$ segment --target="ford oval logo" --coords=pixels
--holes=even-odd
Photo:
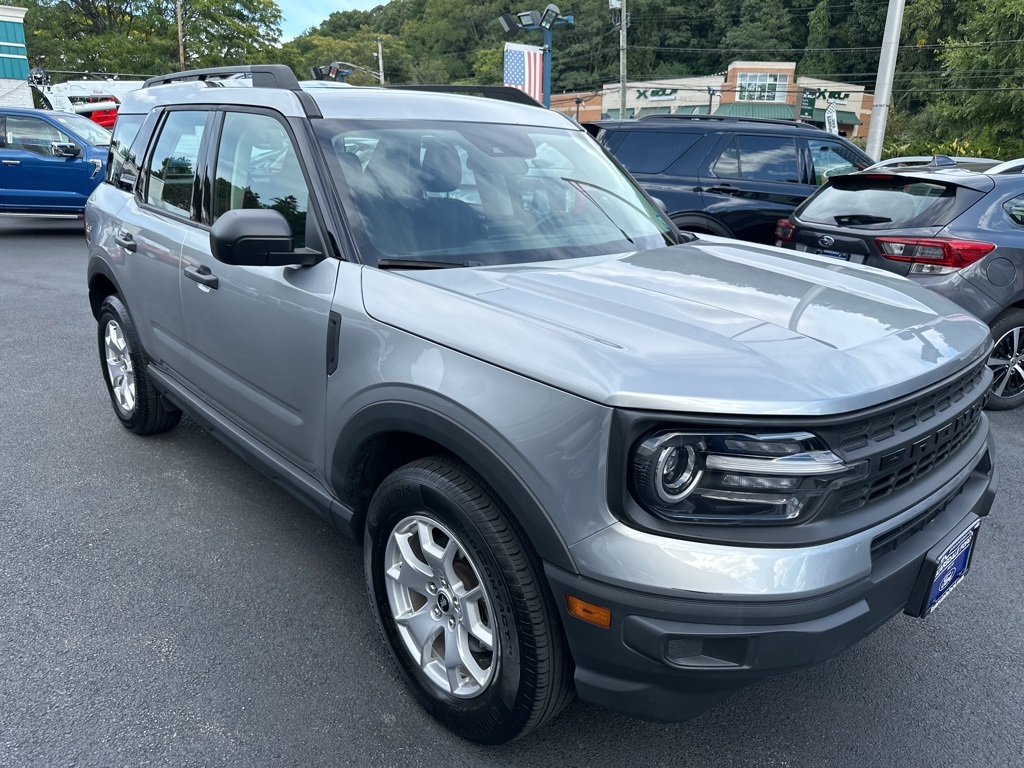
[[[956,573],[955,568],[947,571],[942,578],[940,585],[940,591],[945,591],[953,580]]]
[[[835,241],[833,237],[825,235],[825,236],[820,237],[818,242],[820,246],[827,248],[835,244]]]

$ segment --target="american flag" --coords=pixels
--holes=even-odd
[[[543,62],[544,48],[511,43],[506,43],[504,53],[504,84],[521,90],[543,104]]]

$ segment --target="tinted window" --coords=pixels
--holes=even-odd
[[[1004,209],[1012,220],[1019,225],[1024,225],[1024,194],[1008,201],[1004,205]]]
[[[229,112],[225,117],[217,155],[213,216],[215,220],[226,211],[238,209],[273,209],[281,213],[291,225],[295,247],[304,247],[309,193],[293,144],[283,125],[268,115]]]
[[[207,114],[203,112],[174,111],[168,114],[147,169],[148,177],[147,202],[155,207],[177,213],[191,214],[200,145]]]
[[[898,177],[894,179],[881,179],[876,182],[845,185],[841,188],[829,185],[813,196],[797,214],[802,222],[835,224],[851,226],[867,226],[879,229],[890,229],[904,226],[917,219],[921,225],[937,225],[946,223],[944,217],[951,207],[956,195],[956,186],[938,183],[913,181],[909,183]]]
[[[795,140],[780,137],[739,135],[733,138],[714,165],[713,170],[716,175],[723,178],[740,178],[753,180],[797,183],[800,177]]]
[[[813,139],[808,141],[814,169],[814,184],[819,185],[829,178],[834,176],[847,174],[867,167],[867,163],[849,148],[837,142]]]
[[[694,145],[700,137],[696,134],[661,132],[647,132],[633,131],[626,136],[614,154],[619,161],[632,173],[662,173],[684,152]]]
[[[129,150],[144,120],[144,115],[120,115],[117,120],[110,145],[106,180],[111,183],[118,178],[128,157]]]
[[[56,142],[66,143],[72,141],[68,136],[46,121],[35,118],[9,115],[6,120],[6,132],[5,139],[8,149],[19,149],[41,155],[52,156],[51,143]]]

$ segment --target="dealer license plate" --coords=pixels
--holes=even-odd
[[[922,618],[927,616],[938,607],[952,591],[962,583],[969,570],[980,521],[976,520],[962,531],[935,556],[932,551],[926,556],[915,592],[919,595],[923,592],[916,610],[909,611]]]

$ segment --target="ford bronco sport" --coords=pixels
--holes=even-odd
[[[899,612],[927,616],[968,573],[980,521],[990,510],[996,482],[983,403],[990,384],[988,329],[950,303],[896,275],[710,236],[682,236],[576,123],[531,103],[377,87],[305,91],[284,66],[188,72],[153,80],[122,102],[106,177],[87,205],[88,283],[102,370],[116,416],[140,436],[171,429],[185,412],[364,547],[366,579],[375,618],[405,683],[432,715],[465,738],[492,744],[516,738],[556,716],[571,694],[634,716],[663,721],[686,720],[753,681],[810,666],[850,646]]]

